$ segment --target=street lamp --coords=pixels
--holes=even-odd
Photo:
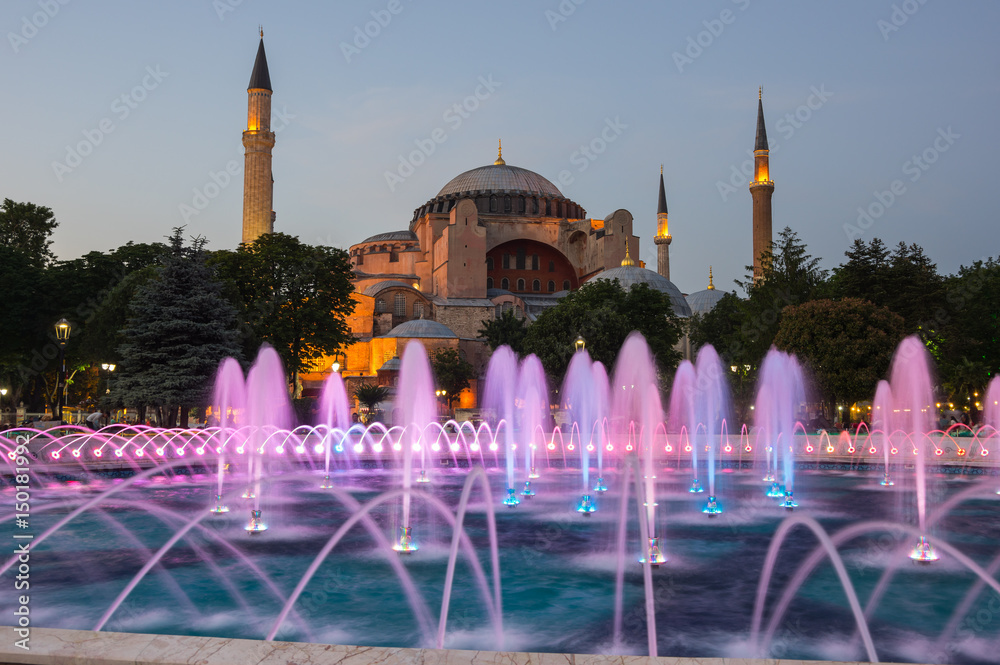
[[[0,388],[0,427],[2,427],[4,418],[3,417],[2,398],[5,397],[8,392],[8,388]]]
[[[586,343],[584,338],[579,334],[575,341],[575,348],[576,352],[580,352],[585,350],[585,345]]]
[[[116,370],[116,365],[112,363],[102,363],[101,368],[109,373],[107,381],[106,394],[110,394],[110,373],[112,373]]]
[[[65,358],[65,347],[71,332],[71,325],[64,317],[54,324],[56,337],[59,344],[60,351],[59,358],[59,365],[57,377],[57,405],[55,417],[60,421],[62,420],[62,412],[66,379]]]

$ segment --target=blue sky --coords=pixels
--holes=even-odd
[[[59,258],[164,238],[178,224],[209,239],[211,248],[235,248],[241,228],[242,172],[226,184],[229,161],[241,167],[247,84],[263,23],[279,131],[274,154],[276,228],[306,241],[345,247],[375,233],[406,228],[414,210],[460,172],[494,161],[497,138],[503,138],[506,163],[538,171],[597,218],[624,207],[634,215],[644,260],[653,267],[658,169],[663,162],[670,211],[672,280],[686,293],[704,288],[712,264],[717,286],[729,289],[751,261],[751,202],[742,168],[753,146],[758,85],[763,85],[765,113],[772,150],[774,228],[793,227],[827,268],[839,264],[853,236],[920,243],[944,273],[997,252],[995,158],[1000,136],[1000,48],[992,33],[1000,22],[1000,3],[931,0],[630,2],[591,0],[268,2],[261,0],[6,0],[0,9],[3,94],[0,109],[8,130],[0,163],[0,196],[51,206],[59,222],[54,247]],[[387,177],[440,127],[447,138],[391,188]],[[587,157],[580,148],[589,144],[604,150]]]

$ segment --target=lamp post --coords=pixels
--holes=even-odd
[[[444,412],[444,415],[447,415],[448,411],[448,403],[446,398],[447,396],[447,390],[443,389],[439,389],[435,391],[435,395],[440,399],[444,399],[444,403],[442,407],[441,407]]]
[[[6,388],[0,388],[0,428],[4,427],[3,426],[4,418],[4,414],[2,402],[2,398],[6,396],[8,389]]]
[[[55,323],[55,332],[60,351],[59,356],[59,366],[57,374],[57,404],[55,417],[60,421],[62,420],[62,413],[64,398],[64,386],[66,382],[65,357],[65,347],[71,332],[71,325],[64,317]]]
[[[116,365],[112,363],[102,363],[101,368],[109,373],[108,375],[106,387],[106,394],[110,394],[110,382],[111,374],[116,370]]]
[[[579,334],[574,343],[576,352],[580,352],[585,350],[586,343],[584,338]]]

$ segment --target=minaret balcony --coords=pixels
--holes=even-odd
[[[769,180],[755,180],[750,182],[750,187],[759,186],[772,186],[774,185],[773,181]]]

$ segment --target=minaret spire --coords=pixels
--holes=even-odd
[[[749,186],[753,204],[752,223],[754,280],[757,281],[763,278],[762,255],[772,249],[772,222],[771,199],[774,189],[774,184],[769,175],[769,151],[762,105],[762,86],[759,91],[756,136],[754,150],[754,177]]]
[[[661,163],[660,173],[657,212],[657,232],[653,243],[657,245],[657,273],[670,280],[669,253],[669,248],[672,238],[669,232],[668,215],[662,164]]]
[[[243,134],[243,142],[245,150],[243,224],[242,243],[253,243],[261,235],[273,232],[274,213],[273,202],[272,151],[275,142],[275,135],[270,128],[272,90],[263,41],[263,31],[261,26],[260,31],[261,37],[248,88],[248,106],[247,127]]]

